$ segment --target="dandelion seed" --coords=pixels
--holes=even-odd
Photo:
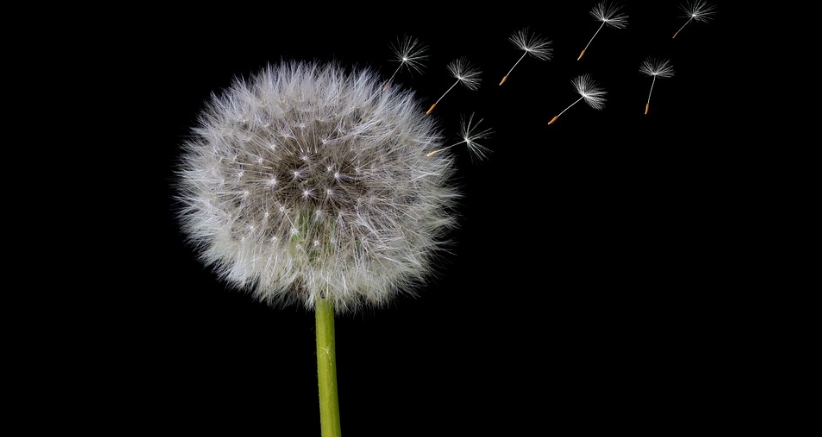
[[[423,68],[422,61],[428,58],[427,51],[428,47],[415,38],[407,35],[391,44],[391,49],[395,56],[395,61],[400,63],[383,87],[383,91],[392,83],[395,77],[404,66],[411,72],[421,72]]]
[[[548,126],[552,124],[565,112],[580,101],[583,100],[590,106],[595,109],[600,110],[604,108],[605,96],[607,92],[597,85],[589,75],[585,74],[576,77],[572,82],[573,85],[580,97],[548,122]]]
[[[715,13],[715,7],[706,3],[704,0],[695,0],[693,1],[689,1],[680,6],[680,7],[685,13],[687,20],[675,33],[672,38],[674,38],[683,30],[686,25],[692,21],[702,22],[704,23],[710,21]]]
[[[648,113],[651,96],[655,82],[657,77],[664,78],[668,78],[674,76],[674,70],[669,61],[670,60],[656,59],[649,57],[641,64],[640,72],[653,78],[647,102],[645,106],[645,114]]]
[[[481,79],[481,71],[470,64],[464,56],[453,61],[447,65],[447,68],[451,74],[456,80],[440,97],[428,110],[425,114],[430,114],[436,106],[457,84],[462,83],[467,89],[474,90],[478,89]]]
[[[525,28],[509,36],[509,39],[516,47],[524,52],[502,79],[499,85],[503,84],[514,69],[522,60],[527,55],[531,55],[540,60],[550,60],[552,52],[551,41],[546,40],[539,37],[535,34],[528,35],[528,29]]]
[[[602,1],[593,7],[589,14],[601,23],[599,27],[580,54],[577,60],[578,61],[582,58],[585,52],[602,28],[607,25],[616,29],[624,29],[627,25],[627,21],[628,15],[617,12],[623,7],[610,4],[606,1]]]
[[[427,153],[429,157],[435,154],[456,146],[462,144],[466,145],[472,157],[476,157],[480,160],[486,159],[490,150],[476,141],[488,138],[493,133],[493,129],[487,128],[482,130],[478,130],[478,126],[484,119],[480,119],[475,125],[473,122],[474,114],[472,113],[467,120],[463,116],[461,119],[460,136],[463,140],[443,148]]]

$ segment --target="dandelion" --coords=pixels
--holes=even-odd
[[[642,63],[639,71],[644,74],[653,77],[647,102],[645,106],[645,114],[648,113],[651,96],[655,82],[657,77],[664,78],[668,78],[674,76],[674,71],[673,67],[668,60],[656,59],[649,57]]]
[[[680,8],[684,13],[684,15],[687,19],[685,23],[676,31],[672,38],[672,39],[676,37],[680,31],[682,31],[686,25],[692,21],[700,22],[704,23],[710,21],[715,13],[715,7],[706,3],[704,0],[695,0],[693,1],[689,1],[681,5]]]
[[[420,42],[416,38],[405,35],[402,39],[399,39],[394,43],[390,47],[395,56],[395,61],[400,63],[391,76],[385,84],[383,89],[387,88],[393,81],[398,72],[404,67],[411,71],[421,72],[423,67],[422,61],[428,57],[427,52],[428,47]]]
[[[451,74],[456,80],[440,97],[436,102],[431,105],[426,114],[430,114],[436,106],[457,84],[461,83],[467,88],[471,90],[477,90],[481,81],[481,72],[470,63],[468,61],[464,56],[453,61],[447,65],[447,68]]]
[[[474,114],[472,113],[467,120],[463,117],[461,118],[460,133],[461,141],[439,149],[429,152],[427,156],[432,156],[443,151],[462,144],[466,145],[472,157],[476,157],[480,160],[486,159],[491,150],[478,143],[478,140],[482,140],[487,138],[494,132],[490,127],[479,131],[478,126],[484,120],[480,119],[475,125],[473,122]]]
[[[565,112],[580,101],[583,100],[590,106],[595,109],[600,110],[604,108],[605,96],[607,92],[600,88],[589,75],[585,74],[576,77],[572,82],[573,85],[580,97],[548,122],[548,126],[552,124]]]
[[[455,170],[453,156],[447,153],[426,157],[426,151],[441,146],[441,136],[433,119],[423,116],[413,93],[393,88],[381,92],[379,75],[368,69],[348,71],[335,64],[285,62],[267,67],[248,80],[237,80],[221,95],[214,95],[200,116],[198,125],[184,143],[177,173],[177,212],[181,227],[201,261],[214,268],[220,279],[264,302],[276,306],[298,304],[315,312],[321,421],[323,436],[340,436],[334,337],[334,314],[384,305],[401,293],[410,293],[434,270],[435,260],[447,243],[447,231],[455,225],[454,204],[459,195],[452,179]]]
[[[577,60],[578,61],[582,58],[585,52],[599,32],[605,25],[617,29],[624,29],[627,25],[627,14],[618,13],[622,6],[617,6],[610,4],[606,1],[602,1],[593,7],[589,14],[597,20],[601,22],[600,26],[586,45],[580,54]]]
[[[528,29],[525,28],[509,36],[509,39],[516,47],[524,52],[502,79],[499,85],[503,84],[514,69],[522,60],[526,55],[530,55],[540,60],[551,60],[552,50],[551,46],[552,42],[541,38],[535,34],[528,35]]]

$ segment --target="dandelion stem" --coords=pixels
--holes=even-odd
[[[500,86],[506,81],[508,77],[514,69],[522,60],[528,53],[526,50],[506,74],[503,78],[499,84]]]
[[[439,103],[440,100],[449,92],[459,83],[459,80],[455,81],[435,103]]]
[[[581,97],[575,101],[563,110],[549,121],[548,124],[549,125],[553,124],[561,115],[580,101],[585,97]]]
[[[691,17],[676,31],[672,38],[673,40],[680,32],[693,18],[694,17]]]
[[[317,353],[320,413],[322,437],[341,437],[339,406],[336,367],[334,313],[334,306],[332,301],[326,298],[317,298],[315,306]]]
[[[603,27],[605,24],[604,20],[602,23],[589,41],[584,48],[580,54],[577,60],[578,61],[580,60],[591,43]]]
[[[402,66],[402,64],[401,63],[393,73],[390,78],[386,81],[383,87],[383,90],[387,89],[393,81],[395,77],[400,70]]]
[[[426,114],[430,114],[438,103],[461,81],[459,79],[453,83],[440,97],[429,109],[426,113]]]
[[[466,143],[466,141],[464,140],[446,147],[441,148],[427,153],[426,156],[430,157],[437,153],[438,153],[464,143]]]
[[[645,108],[645,114],[647,114],[648,113],[650,101],[654,86],[656,78],[656,75],[654,75],[652,81],[652,82],[649,93],[647,102]]]
[[[558,114],[557,117],[561,116],[561,115],[576,104],[584,98],[585,97],[581,97],[575,101]]]

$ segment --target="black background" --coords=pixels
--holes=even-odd
[[[240,4],[187,11],[135,9],[128,25],[112,24],[94,40],[117,34],[109,70],[97,70],[99,76],[129,75],[113,92],[123,105],[115,128],[130,156],[120,175],[134,182],[109,214],[136,217],[129,232],[110,233],[110,280],[97,285],[75,322],[87,327],[67,338],[81,373],[67,372],[65,398],[81,392],[93,399],[87,411],[68,419],[92,427],[165,431],[204,431],[228,425],[226,435],[244,435],[247,429],[273,436],[319,436],[313,313],[301,308],[271,308],[221,283],[186,244],[174,215],[174,173],[180,147],[210,95],[269,64],[285,60],[329,61],[376,69],[388,78],[396,66],[389,44],[407,33],[430,47],[423,74],[400,72],[395,85],[413,89],[423,112],[454,82],[445,65],[463,55],[483,72],[478,91],[456,86],[433,111],[447,137],[457,140],[460,116],[473,113],[495,132],[483,144],[493,151],[485,162],[471,161],[465,149],[457,151],[462,192],[460,228],[453,233],[453,253],[416,297],[398,297],[391,306],[336,318],[341,429],[346,436],[443,435],[536,435],[570,429],[577,431],[694,429],[722,412],[726,388],[715,377],[731,373],[722,360],[733,351],[737,328],[727,320],[734,298],[719,277],[732,261],[726,254],[735,243],[734,182],[725,180],[733,135],[723,128],[730,113],[723,96],[728,14],[720,2],[713,22],[689,24],[674,40],[672,35],[684,22],[678,2],[623,2],[629,25],[624,29],[603,28],[579,62],[577,56],[600,24],[587,14],[593,3],[567,1],[532,6],[521,3],[322,5],[304,2],[260,9]],[[550,62],[526,56],[501,87],[499,81],[522,53],[507,38],[524,27],[553,42]],[[549,127],[547,122],[579,97],[570,82],[578,74],[589,74],[609,93],[602,112],[579,102]],[[676,76],[656,81],[649,114],[642,114],[652,80],[638,71],[647,55],[671,60]]]

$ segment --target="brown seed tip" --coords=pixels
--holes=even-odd
[[[548,123],[548,125],[550,125],[554,123],[558,118],[560,116],[554,116]]]

